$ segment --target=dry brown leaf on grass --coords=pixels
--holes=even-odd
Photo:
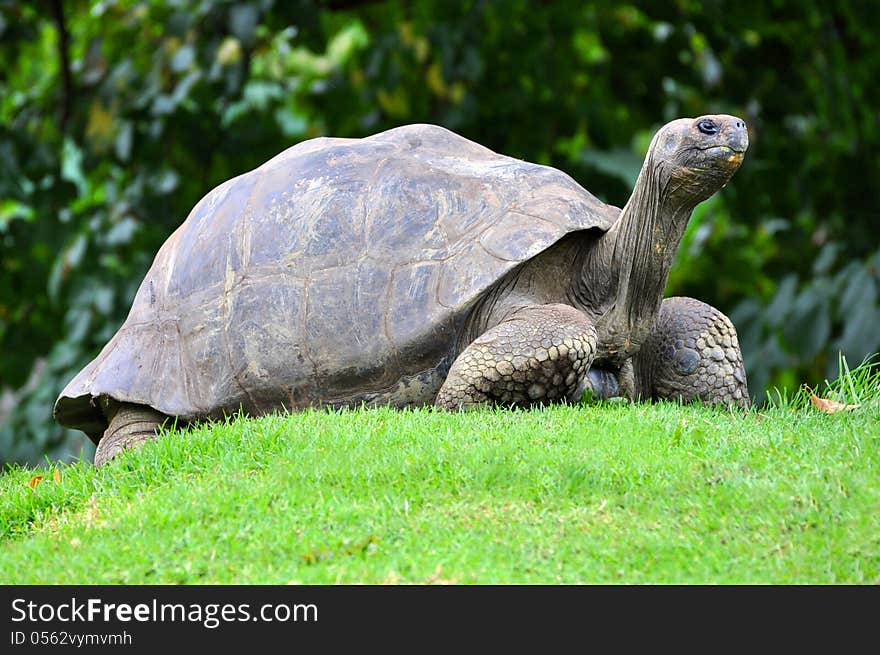
[[[32,477],[29,482],[28,484],[31,489],[35,489],[40,483],[43,479],[43,476],[39,475],[35,475],[37,476]]]
[[[56,484],[61,482],[61,476],[60,472],[57,468],[53,473],[53,480]]]
[[[840,411],[852,410],[858,408],[859,404],[847,404],[820,397],[815,394],[811,394],[810,399],[812,405],[821,411],[828,413],[834,413]]]

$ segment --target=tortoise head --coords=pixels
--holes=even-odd
[[[741,164],[748,145],[748,132],[744,121],[737,117],[723,114],[677,119],[667,124],[658,131],[652,140],[646,164],[659,176],[660,188],[666,191],[663,195],[672,200],[678,200],[692,206],[709,197],[724,186]]]
[[[697,118],[681,118],[666,124],[654,136],[636,184],[616,223],[585,259],[573,293],[583,305],[598,313],[605,312],[599,321],[599,357],[617,365],[636,352],[652,328],[664,294],[670,268],[694,207],[724,186],[741,164],[748,145],[748,134],[743,120],[729,115],[705,115]]]

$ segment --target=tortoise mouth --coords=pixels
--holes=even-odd
[[[716,145],[698,148],[703,151],[716,150],[720,152],[729,152],[738,155],[744,155],[746,149],[741,149],[735,148],[729,145],[719,144],[721,145]]]

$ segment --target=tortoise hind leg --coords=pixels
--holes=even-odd
[[[157,432],[168,416],[147,406],[127,403],[121,403],[113,410],[108,410],[109,425],[98,444],[94,458],[94,465],[98,468],[125,450],[132,448],[157,437]]]
[[[692,298],[674,297],[663,300],[655,326],[634,360],[636,391],[644,398],[680,400],[687,402],[698,400],[747,408],[750,402],[744,366],[735,328],[727,316],[712,306]]]
[[[596,353],[596,329],[585,315],[572,307],[559,304],[524,306],[473,341],[455,360],[435,402],[436,406],[451,409],[465,409],[496,403],[507,405],[527,405],[573,398]]]

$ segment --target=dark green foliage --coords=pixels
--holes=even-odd
[[[740,331],[752,393],[761,399],[767,386],[794,387],[834,374],[841,350],[852,365],[880,348],[880,258],[874,190],[880,187],[877,75],[880,53],[872,44],[880,26],[869,2],[696,3],[475,2],[224,2],[213,0],[6,2],[0,3],[0,385],[13,409],[5,418],[0,404],[0,460],[26,460],[82,447],[82,435],[64,432],[51,421],[51,404],[70,377],[100,349],[124,318],[132,298],[157,249],[200,197],[221,181],[254,167],[289,145],[316,135],[362,136],[406,122],[440,123],[503,153],[561,167],[604,200],[623,205],[654,129],[673,117],[715,112],[734,113],[748,120],[752,144],[746,162],[725,190],[698,209],[681,249],[668,291],[700,297],[732,315]]]

